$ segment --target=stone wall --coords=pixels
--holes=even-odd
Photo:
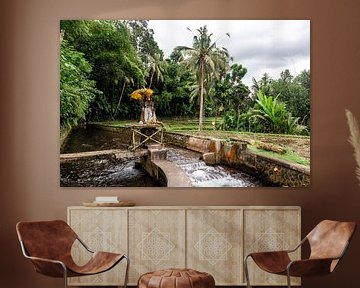
[[[164,142],[167,144],[175,145],[176,146],[194,151],[202,153],[211,152],[214,148],[216,146],[213,142],[218,140],[205,137],[193,136],[189,135],[176,133],[172,132],[164,132]]]
[[[237,168],[247,173],[255,176],[259,178],[263,181],[271,185],[291,187],[302,187],[310,185],[310,169],[302,165],[290,163],[286,161],[258,154],[247,149],[247,143],[243,142],[229,142],[222,140],[188,135],[169,132],[164,132],[164,139],[165,143],[203,153],[203,160],[209,165],[218,164],[222,164]]]
[[[122,143],[129,144],[130,144],[132,134],[131,133],[131,128],[129,127],[115,127],[102,124],[91,123],[86,125],[88,125],[88,127],[99,129],[116,133],[120,134],[119,135],[119,137]]]
[[[209,165],[222,164],[234,167],[249,174],[256,176],[264,182],[270,185],[293,187],[304,187],[310,185],[310,169],[305,166],[258,154],[247,149],[247,143],[234,141],[230,142],[213,138],[195,136],[171,132],[164,132],[163,138],[164,143],[202,153],[204,162]],[[174,170],[164,171],[169,169],[167,164],[160,161],[147,161],[145,156],[142,161],[144,167],[152,177],[156,178],[161,185],[168,185],[165,174]],[[90,124],[92,127],[114,132],[121,134],[124,143],[128,143],[131,138],[131,131],[130,127],[114,127],[97,124]]]
[[[293,187],[305,187],[310,185],[310,170],[305,167],[304,166],[290,163],[276,159],[255,154],[250,152],[253,156],[255,158],[256,170],[259,176],[264,179],[273,184],[282,186]]]

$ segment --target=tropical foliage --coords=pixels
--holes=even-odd
[[[60,68],[60,125],[66,127],[70,127],[78,124],[81,120],[85,120],[90,103],[96,96],[100,96],[102,93],[98,90],[95,87],[96,82],[88,79],[88,75],[91,73],[92,69],[91,65],[87,62],[82,53],[75,51],[72,47],[68,45],[67,41],[63,40],[61,43]]]
[[[164,81],[164,77],[163,74],[166,68],[167,63],[165,61],[161,60],[161,57],[159,53],[155,53],[154,55],[148,55],[148,71],[147,71],[150,76],[149,84],[148,87],[150,88],[152,85],[155,76],[155,78],[157,83],[162,82]]]
[[[305,70],[295,77],[290,74],[289,70],[287,69],[280,73],[280,78],[275,80],[265,73],[263,77],[258,81],[253,79],[253,93],[254,97],[260,89],[267,95],[279,95],[279,99],[287,104],[288,111],[293,115],[299,118],[300,123],[310,128],[310,70]]]
[[[219,77],[219,71],[227,69],[227,61],[229,57],[228,51],[223,47],[219,48],[216,46],[216,42],[212,42],[211,38],[213,34],[208,32],[206,25],[197,29],[198,35],[193,36],[193,47],[179,46],[176,49],[183,52],[184,63],[194,71],[196,75],[198,84],[194,86],[196,93],[199,92],[199,130],[201,130],[203,125],[204,111],[204,94],[206,84],[211,85],[211,80]]]
[[[275,97],[266,95],[260,90],[257,95],[256,103],[254,107],[250,111],[249,116],[250,121],[252,120],[256,127],[257,132],[267,133],[288,134],[300,134],[307,129],[306,127],[298,124],[298,118],[293,117],[286,109],[286,104],[278,100],[279,96]]]
[[[234,63],[228,49],[217,46],[217,41],[213,41],[213,35],[205,25],[193,32],[193,42],[191,47],[177,46],[167,59],[154,38],[154,31],[150,29],[147,20],[128,20],[124,21],[110,20],[93,21],[85,20],[62,20],[60,26],[62,38],[60,50],[60,121],[63,128],[77,125],[83,121],[129,120],[138,121],[141,113],[141,101],[132,100],[143,100],[145,94],[151,92],[155,105],[157,118],[181,118],[198,119],[198,128],[202,129],[206,117],[211,117],[213,129],[274,133],[286,133],[305,134],[310,132],[310,70],[305,70],[293,77],[287,69],[281,73],[278,79],[273,79],[266,72],[261,79],[253,79],[253,86],[249,87],[242,82],[248,71],[241,63]]]
[[[89,76],[91,80],[96,81],[96,87],[104,93],[95,97],[90,106],[89,112],[89,118],[93,120],[108,119],[114,119],[122,115],[126,117],[133,117],[132,112],[137,110],[129,107],[123,109],[122,102],[129,104],[123,106],[130,106],[132,102],[122,97],[124,93],[128,93],[133,85],[139,86],[145,84],[144,67],[133,45],[130,33],[123,22],[117,21],[87,21],[63,20],[60,25],[64,32],[64,39],[68,41],[77,51],[81,52],[93,68]]]

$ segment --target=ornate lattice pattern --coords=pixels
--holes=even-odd
[[[208,261],[211,265],[215,265],[218,261],[223,260],[227,260],[227,252],[233,247],[227,239],[227,233],[219,233],[215,228],[211,228],[207,233],[200,233],[200,238],[198,242],[193,247],[198,251],[200,260],[204,260]]]
[[[142,232],[142,240],[137,247],[141,249],[142,260],[148,260],[156,264],[163,260],[169,260],[170,256],[170,252],[175,248],[175,244],[170,241],[170,233],[165,232],[161,232],[158,228],[154,228],[151,232],[147,233],[148,232]]]

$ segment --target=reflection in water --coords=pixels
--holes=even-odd
[[[122,160],[115,157],[107,155],[65,162],[60,164],[60,183],[61,187],[154,187],[159,186],[144,170],[135,168],[135,162],[138,158]],[[260,182],[248,175],[230,167],[220,165],[208,166],[200,159],[201,154],[172,146],[168,148],[168,159],[184,170],[187,175],[189,176],[194,187],[247,187],[262,186]],[[122,143],[118,133],[100,130],[95,128],[77,128],[72,131],[61,153],[71,153],[102,150],[113,149],[126,149],[126,145]]]
[[[159,186],[144,170],[135,168],[135,162],[136,158],[123,160],[110,156],[100,156],[89,158],[66,162],[60,164],[60,186],[63,187],[154,187]],[[73,129],[60,153],[73,153],[113,149],[122,149],[126,150],[127,145],[123,143],[121,135],[115,132],[106,131],[91,127],[81,127]]]
[[[144,170],[135,168],[135,159],[123,161],[110,156],[101,156],[103,157],[90,158],[61,163],[60,168],[60,173],[61,177],[60,181],[61,187],[154,187],[159,186]]]
[[[74,128],[69,135],[64,146],[61,151],[61,153],[75,153],[82,152],[103,150],[116,149],[126,149],[127,145],[123,141],[120,134],[115,132],[107,131],[98,129],[94,127],[88,126],[90,127],[82,127]]]

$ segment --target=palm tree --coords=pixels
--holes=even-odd
[[[148,72],[151,76],[150,77],[150,82],[148,88],[151,88],[154,76],[156,76],[156,81],[159,82],[159,81],[163,82],[164,80],[163,74],[165,70],[166,62],[162,60],[161,61],[161,57],[159,53],[155,53],[154,55],[147,55],[149,63]]]
[[[124,79],[122,90],[118,101],[117,107],[117,111],[119,111],[120,105],[122,99],[126,84],[132,83],[130,84],[134,85],[134,81],[133,78],[125,76]]]
[[[273,80],[270,78],[269,74],[265,73],[264,73],[262,78],[260,80],[256,80],[253,76],[252,80],[253,84],[251,87],[252,91],[252,98],[255,99],[257,98],[257,94],[258,94],[260,90],[265,94],[268,95],[272,94],[271,84]]]
[[[204,83],[206,79],[210,81],[212,77],[217,78],[219,73],[224,67],[228,66],[227,64],[229,57],[228,50],[222,47],[220,48],[216,47],[216,42],[211,42],[212,33],[209,34],[206,25],[197,29],[199,36],[194,35],[192,47],[180,46],[175,48],[183,52],[184,61],[196,74],[200,92],[199,131],[203,129],[204,103]],[[226,35],[230,36],[228,33]]]

